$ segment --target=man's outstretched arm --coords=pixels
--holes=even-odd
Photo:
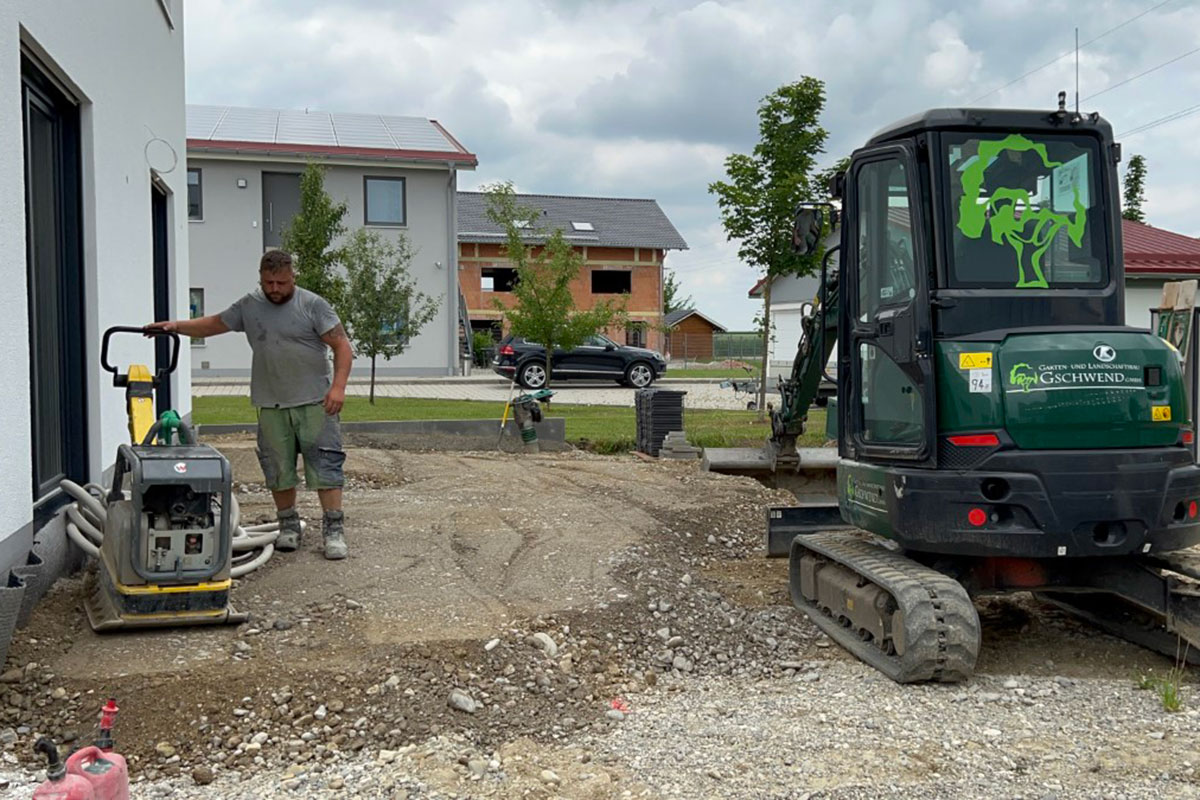
[[[222,334],[230,331],[229,327],[222,321],[219,315],[212,315],[204,317],[182,320],[155,322],[145,326],[146,329],[150,329],[170,331],[194,338],[202,338]]]

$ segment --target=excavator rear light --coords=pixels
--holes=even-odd
[[[1190,519],[1194,519],[1197,517],[1198,509],[1197,501],[1193,500],[1189,502],[1187,513]]]
[[[962,447],[994,447],[1000,444],[997,434],[987,434],[961,435],[948,437],[948,440],[951,444]]]
[[[1193,430],[1186,428],[1181,431],[1181,440],[1183,445],[1190,445],[1194,443],[1195,439],[1195,435]]]
[[[971,509],[968,514],[968,521],[972,526],[977,527],[983,526],[987,522],[988,516],[984,509],[976,507]]]

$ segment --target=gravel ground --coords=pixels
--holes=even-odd
[[[1137,689],[1136,675],[1169,669],[1169,661],[1099,633],[1024,595],[981,602],[984,640],[976,677],[964,686],[897,686],[845,655],[789,606],[785,562],[761,558],[763,508],[788,496],[745,479],[699,473],[694,463],[646,463],[629,456],[402,453],[361,449],[353,453],[347,508],[358,508],[360,547],[348,564],[331,567],[306,549],[240,582],[234,596],[254,617],[242,627],[95,637],[77,612],[86,579],[60,581],[14,642],[0,682],[0,797],[27,798],[39,776],[29,748],[41,732],[68,746],[88,741],[96,709],[109,691],[119,697],[118,750],[131,758],[135,798],[518,798],[1018,798],[1200,798],[1200,722],[1193,678],[1184,678],[1182,712],[1166,713],[1154,692]],[[222,443],[233,463],[248,514],[265,507],[243,440]],[[533,505],[513,504],[514,475],[524,491],[555,498]]]

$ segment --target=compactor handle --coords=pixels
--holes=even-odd
[[[133,333],[143,336],[167,336],[171,338],[173,343],[169,365],[156,373],[154,380],[156,386],[164,378],[176,370],[180,349],[180,338],[178,332],[150,328],[127,326],[114,326],[107,329],[102,337],[101,364],[103,369],[113,374],[114,378],[114,385],[125,385],[126,381],[120,373],[117,367],[109,363],[108,357],[109,340],[114,333]]]

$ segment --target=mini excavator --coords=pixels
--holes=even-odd
[[[798,352],[771,418],[772,432],[762,452],[707,449],[707,469],[772,478],[806,468],[796,441],[837,344],[837,499],[768,509],[767,554],[788,557],[792,602],[838,644],[898,682],[958,682],[972,676],[982,636],[973,596],[1027,591],[1113,634],[1178,658],[1192,660],[1200,643],[1200,557],[1187,549],[1200,542],[1200,480],[1180,353],[1157,335],[1124,325],[1124,280],[1117,172],[1120,150],[1109,124],[1097,114],[1068,111],[1062,93],[1057,110],[934,109],[888,126],[856,151],[830,188],[840,206],[809,204],[798,209],[792,245],[801,254],[813,253],[840,216],[840,243],[824,253],[819,294],[805,310]]]

